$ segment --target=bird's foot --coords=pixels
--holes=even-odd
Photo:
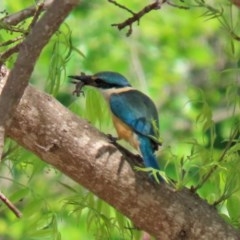
[[[164,183],[166,183],[165,179],[159,174],[161,173],[157,173],[154,177],[152,174],[149,174],[149,176],[151,180],[152,181],[163,184]]]
[[[115,137],[110,134],[106,134],[106,135],[110,141],[111,143],[115,143],[120,139],[117,137]]]

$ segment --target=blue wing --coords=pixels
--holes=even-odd
[[[146,136],[153,140],[154,142],[158,142],[157,140],[159,136],[158,128],[159,126],[158,114],[155,106],[151,99],[147,96],[141,92],[137,90],[131,90],[123,92],[112,94],[109,100],[112,113],[133,129],[133,131],[144,136]],[[154,140],[155,137],[155,141]]]
[[[156,158],[154,154],[154,150],[158,149],[159,142],[157,141],[159,136],[158,129],[159,124],[158,115],[156,108],[154,104],[150,98],[144,94],[136,90],[130,90],[124,92],[116,93],[111,95],[109,101],[111,110],[114,115],[120,119],[134,131],[138,135],[139,145],[140,150],[142,154],[145,166],[154,168],[159,170],[159,166]],[[162,179],[160,176],[159,178],[160,182]]]

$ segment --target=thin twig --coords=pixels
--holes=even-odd
[[[157,10],[160,9],[162,4],[166,3],[171,6],[174,7],[182,9],[189,9],[189,7],[181,5],[178,5],[174,4],[167,0],[161,0],[163,1],[158,0],[144,7],[143,9],[136,13],[132,11],[132,10],[121,4],[120,4],[114,0],[107,0],[111,3],[112,3],[120,8],[125,10],[133,15],[133,16],[127,19],[124,22],[120,23],[116,23],[111,25],[115,27],[116,27],[120,30],[128,26],[129,28],[129,29],[126,35],[129,36],[131,35],[132,31],[132,25],[135,21],[136,22],[139,24],[141,18],[146,14],[153,10]]]
[[[22,213],[18,210],[16,206],[14,206],[14,205],[4,194],[0,192],[0,201],[1,199],[4,204],[5,202],[5,204],[16,216],[16,217],[20,218],[22,217]]]
[[[0,25],[1,29],[4,29],[11,32],[12,34],[12,32],[19,33],[26,35],[27,33],[27,31],[26,30],[19,27],[14,26],[1,22],[0,21]]]
[[[32,28],[36,23],[39,17],[43,10],[44,4],[45,3],[42,3],[38,4],[34,13],[33,19],[31,23],[28,28],[29,30],[32,29]]]
[[[187,10],[191,8],[190,7],[184,6],[183,5],[179,5],[172,3],[168,1],[166,1],[167,4],[173,7],[180,8],[178,9],[183,9]]]
[[[17,37],[14,39],[9,40],[2,43],[0,43],[0,47],[7,46],[12,44],[18,41],[24,39],[22,38],[24,37],[20,36],[18,37]]]
[[[121,8],[127,11],[133,15],[137,14],[130,9],[123,5],[118,3],[114,0],[107,0],[111,3],[112,3],[120,8]]]
[[[9,25],[15,26],[19,23],[32,16],[33,16],[34,12],[35,12],[36,6],[34,5],[16,13],[9,15],[0,20],[2,22]]]
[[[234,40],[239,41],[240,41],[240,36],[239,36],[235,33],[232,31],[230,31],[230,34]]]
[[[33,5],[16,13],[9,15],[1,19],[0,22],[10,25],[15,26],[19,23],[25,20],[30,17],[34,16],[34,15],[36,11],[36,5]],[[46,1],[45,0],[43,6],[42,11],[46,10],[51,4],[53,2],[50,0]]]
[[[140,20],[144,15],[153,10],[157,10],[160,9],[161,5],[162,4],[166,2],[168,0],[164,0],[160,3],[159,1],[155,1],[155,2],[150,4],[146,6],[140,11],[136,13],[127,8],[122,5],[118,4],[116,1],[112,0],[109,2],[113,3],[119,7],[128,11],[129,12],[133,14],[134,15],[123,22],[122,23],[112,24],[112,26],[116,26],[119,30],[121,30],[127,26],[129,27],[129,29],[126,35],[129,36],[131,35],[132,31],[132,25],[134,22],[138,22],[138,25]]]
[[[21,42],[17,44],[11,48],[10,48],[4,52],[5,53],[0,54],[0,68],[4,62],[12,55],[13,55],[13,54],[18,52],[22,43],[23,42]]]

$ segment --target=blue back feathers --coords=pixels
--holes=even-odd
[[[154,151],[158,149],[159,141],[158,143],[159,133],[159,122],[157,110],[154,104],[150,98],[146,95],[139,91],[134,89],[128,89],[130,90],[111,94],[109,101],[110,107],[113,114],[124,122],[124,123],[130,127],[137,136],[139,143],[139,148],[142,154],[145,166],[150,168],[159,169],[159,167]],[[159,180],[162,180],[160,176],[158,176]]]
[[[154,104],[150,98],[146,95],[139,91],[134,89],[130,90],[111,95],[109,102],[112,113],[133,129],[134,132],[150,138],[151,140],[151,136],[157,139],[159,138],[159,134],[158,129],[159,123],[157,110]]]

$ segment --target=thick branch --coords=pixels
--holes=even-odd
[[[26,39],[22,44],[20,48],[19,54],[14,66],[13,70],[10,72],[7,83],[3,89],[0,98],[0,126],[5,126],[7,121],[10,119],[12,113],[16,107],[27,85],[35,64],[40,53],[43,48],[49,40],[52,35],[56,32],[62,22],[72,9],[78,2],[77,0],[65,0],[61,1],[55,0],[40,20],[36,24]]]
[[[132,220],[136,226],[152,234],[158,239],[189,239],[193,240],[208,239],[239,239],[239,234],[228,225],[220,218],[215,209],[188,190],[176,191],[163,184],[157,185],[150,183],[144,173],[138,173],[133,170],[131,165],[132,159],[127,158],[99,132],[84,120],[80,119],[47,94],[42,93],[30,86],[28,86],[14,115],[11,125],[7,131],[8,135],[17,142],[37,155],[42,159],[73,179],[109,203]]]

